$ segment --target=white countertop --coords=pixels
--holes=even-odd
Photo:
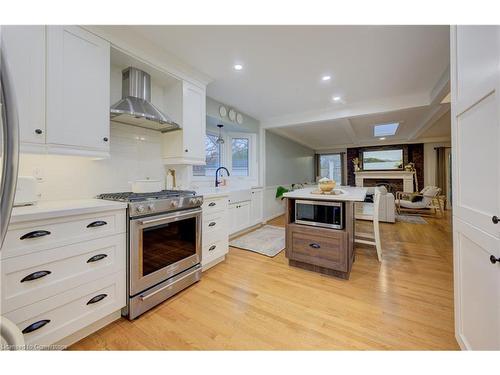
[[[333,195],[311,194],[312,191],[318,190],[318,186],[314,186],[316,187],[299,189],[289,192],[283,194],[284,198],[303,199],[315,200],[338,201],[354,201],[363,202],[366,196],[367,189],[362,187],[356,187],[342,186],[334,190],[339,191],[343,193],[338,195]]]
[[[127,203],[103,200],[101,199],[83,199],[79,200],[43,201],[31,206],[14,207],[11,218],[11,223],[15,223],[59,217],[73,215],[123,209],[127,209]]]

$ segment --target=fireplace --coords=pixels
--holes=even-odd
[[[403,179],[387,179],[369,178],[365,178],[363,181],[363,185],[364,187],[368,187],[385,186],[389,193],[394,193],[397,191],[403,191]]]
[[[388,190],[393,192],[395,191],[414,192],[414,176],[415,172],[401,171],[359,171],[355,173],[355,178],[356,186],[367,187],[372,187],[380,185],[384,185],[389,187]]]

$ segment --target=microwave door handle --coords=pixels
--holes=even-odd
[[[2,164],[2,174],[0,184],[0,249],[6,234],[9,223],[14,200],[17,179],[19,159],[19,128],[15,97],[9,75],[4,53],[6,51],[0,51],[0,104],[1,120],[3,131],[3,143],[2,147],[4,155]]]

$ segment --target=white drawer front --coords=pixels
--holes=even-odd
[[[77,287],[55,296],[17,310],[5,314],[5,316],[16,324],[22,331],[34,323],[40,322],[41,327],[29,333],[23,334],[27,344],[50,345],[102,318],[124,307],[126,302],[125,277],[125,272],[121,271],[114,274]],[[94,303],[88,303],[94,298],[99,299],[101,294],[106,297]],[[46,325],[42,324],[47,321]]]
[[[95,214],[80,215],[61,218],[15,224],[11,225],[8,230],[1,254],[2,259],[17,256],[70,244],[126,232],[126,214],[125,210],[120,210]]]
[[[213,240],[214,236],[218,236],[220,237],[225,235],[227,236],[228,229],[227,226],[227,216],[226,212],[220,212],[209,215],[203,215],[202,238],[203,242],[209,241]]]
[[[227,210],[228,206],[228,201],[227,197],[222,197],[218,198],[205,198],[202,207],[204,216],[206,214],[211,214],[219,211],[223,211]]]
[[[8,312],[52,296],[77,286],[125,269],[126,265],[126,234],[119,234],[113,236],[79,243],[3,260],[1,269],[2,293],[2,313]]]
[[[223,239],[212,242],[204,243],[202,250],[202,265],[205,265],[218,258],[227,254],[228,250],[228,239],[227,237]]]

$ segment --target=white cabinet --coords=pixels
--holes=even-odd
[[[108,42],[76,26],[2,26],[2,48],[13,80],[19,119],[21,148],[22,152],[75,154],[99,157],[109,156],[109,117],[110,47]]]
[[[16,102],[20,129],[21,150],[28,149],[36,150],[37,146],[45,144],[45,66],[45,47],[46,41],[45,26],[2,26],[2,57],[8,67],[15,91]]]
[[[481,350],[500,350],[500,221],[500,171],[496,162],[491,165],[484,162],[488,160],[499,161],[500,129],[499,111],[500,103],[500,75],[498,68],[500,61],[500,26],[457,26],[452,28],[451,37],[452,135],[453,173],[453,202],[455,335],[462,349]]]
[[[87,152],[97,153],[101,152],[105,155],[109,152],[110,62],[110,46],[108,42],[76,26],[47,26],[47,133],[46,137],[47,143],[60,148],[61,152],[65,149],[79,149],[83,153]]]
[[[245,202],[234,203],[229,205],[230,232],[232,234],[243,230],[251,226],[251,201],[243,201]]]
[[[204,144],[206,129],[206,96],[205,89],[197,86],[183,80],[182,85],[182,111],[179,119],[173,118],[181,123],[182,129],[178,131],[168,132],[163,135],[163,160],[165,164],[180,164],[201,165],[205,165],[205,148]]]
[[[258,188],[260,189],[252,189],[251,206],[251,221],[250,219],[251,225],[261,224],[260,223],[262,222],[263,218],[263,189]]]
[[[226,195],[219,197],[213,197],[205,198],[202,207],[203,212],[202,241],[202,265],[204,271],[223,260],[228,251],[229,234],[228,223],[229,218],[228,211],[228,203]]]

